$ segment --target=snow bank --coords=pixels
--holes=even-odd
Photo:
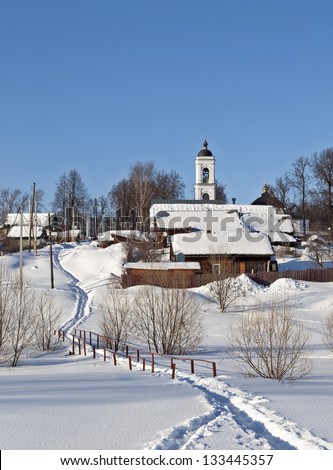
[[[279,291],[294,290],[303,290],[309,286],[305,284],[297,280],[296,280],[289,278],[282,278],[275,281],[275,282],[270,285],[269,290]]]

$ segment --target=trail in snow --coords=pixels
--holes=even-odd
[[[259,450],[333,450],[333,444],[312,435],[310,431],[298,427],[296,423],[291,422],[280,416],[275,412],[266,408],[261,404],[266,400],[261,397],[257,397],[236,388],[231,387],[223,381],[221,377],[211,378],[192,376],[177,372],[177,379],[182,382],[186,382],[201,392],[211,407],[211,411],[186,421],[178,426],[163,432],[160,436],[146,445],[146,449],[165,450],[195,450],[216,448],[217,438],[224,448]]]
[[[87,293],[78,285],[79,281],[74,275],[63,267],[61,263],[61,259],[65,254],[65,250],[69,249],[73,249],[73,245],[55,245],[53,251],[53,259],[54,267],[68,276],[71,280],[71,284],[77,300],[76,308],[74,316],[66,322],[60,327],[66,334],[73,328],[77,327],[81,323],[91,314],[91,308],[88,302],[89,298]]]

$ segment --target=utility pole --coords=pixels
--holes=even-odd
[[[20,283],[20,287],[22,291],[23,283],[23,208],[21,204],[20,211],[20,252],[19,263],[19,267],[20,277],[19,275]]]
[[[35,189],[36,183],[33,183],[32,198],[32,199],[30,202],[30,207],[29,226],[29,236],[28,251],[31,252],[31,239],[33,228],[33,213],[35,201]]]
[[[54,281],[53,266],[53,262],[52,243],[52,239],[51,222],[50,213],[48,213],[49,229],[49,237],[50,255],[50,265],[51,283],[51,287],[53,290],[54,286]]]

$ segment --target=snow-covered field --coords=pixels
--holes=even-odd
[[[94,360],[90,352],[87,356],[69,355],[70,343],[65,341],[56,352],[35,354],[15,368],[0,367],[0,442],[3,449],[122,449],[245,450],[333,450],[333,358],[322,343],[323,322],[333,306],[333,283],[302,283],[288,279],[275,282],[270,288],[262,288],[243,276],[238,279],[247,294],[221,315],[206,286],[191,290],[204,311],[205,336],[197,356],[216,361],[218,376],[213,378],[208,368],[192,376],[185,368],[177,371],[176,380],[171,380],[171,370],[160,365],[153,374],[136,364],[131,372],[125,359],[120,359],[116,368],[110,360],[105,363],[100,355]],[[295,314],[311,334],[313,370],[310,375],[291,384],[256,378],[247,378],[241,375],[234,360],[227,354],[229,326],[237,324],[241,314],[260,304],[268,303],[273,299],[282,301],[287,298]],[[115,283],[122,270],[123,255],[120,244],[102,250],[93,243],[54,245],[54,288],[51,293],[62,308],[62,326],[68,331],[75,326],[94,331],[99,329],[99,303],[110,280]],[[50,273],[49,250],[47,246],[36,255],[24,252],[23,275],[39,290],[50,290]],[[1,257],[0,262],[5,264],[8,270],[19,271],[19,258],[17,254]],[[136,287],[127,290],[129,295],[137,291]]]

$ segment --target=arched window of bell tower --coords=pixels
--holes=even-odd
[[[205,193],[202,195],[202,199],[206,201],[210,199],[209,196],[209,194],[207,193]]]
[[[203,167],[202,174],[202,182],[204,183],[208,183],[209,179],[209,170],[206,166],[204,169]]]

